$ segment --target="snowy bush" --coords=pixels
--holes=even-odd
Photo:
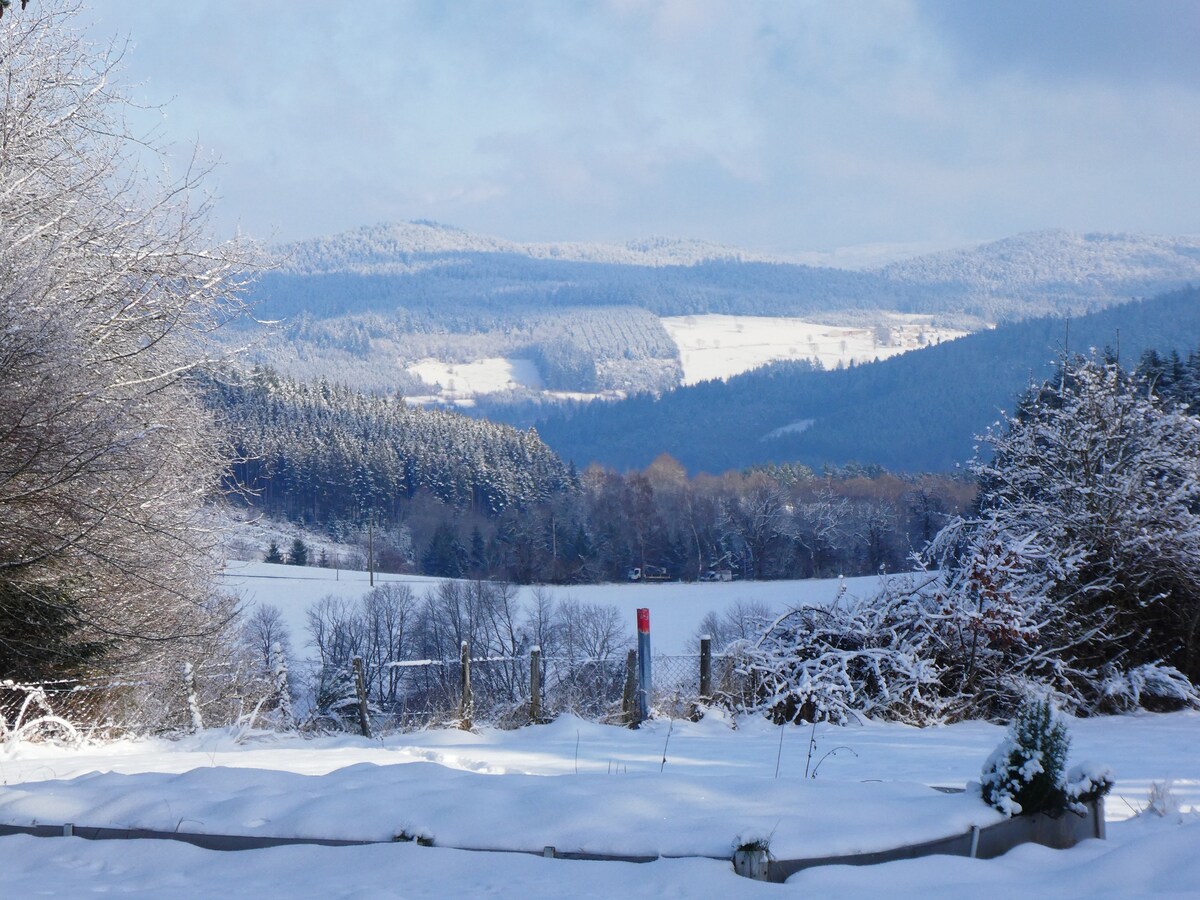
[[[939,672],[930,643],[933,635],[927,608],[928,601],[919,588],[905,582],[889,581],[878,596],[863,601],[841,597],[830,607],[804,607],[787,612],[768,627],[758,642],[745,650],[745,670],[755,683],[753,707],[765,711],[776,723],[827,720],[841,723],[864,715],[919,723],[939,718]]]
[[[348,667],[330,667],[320,670],[315,708],[306,727],[320,731],[328,730],[354,732],[361,728],[356,680],[352,669]],[[378,715],[379,711],[368,703],[368,713]]]
[[[983,800],[1007,816],[1041,812],[1057,813],[1067,805],[1063,784],[1063,774],[1070,742],[1066,727],[1048,700],[1032,700],[1022,705],[1010,726],[1009,733],[988,758],[983,767],[981,781]]]
[[[1108,794],[1115,783],[1115,775],[1109,767],[1091,762],[1086,762],[1074,766],[1067,775],[1064,790],[1066,806],[1070,811],[1082,814],[1086,811],[1086,804],[1093,802]]]
[[[1148,708],[1177,708],[1183,706],[1200,706],[1200,693],[1188,679],[1174,667],[1151,663],[1136,667],[1126,672],[1114,669],[1107,672],[1100,686],[1106,711],[1121,712],[1143,707]]]

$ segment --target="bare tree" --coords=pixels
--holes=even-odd
[[[194,391],[195,376],[213,361],[205,342],[211,331],[242,309],[237,296],[250,259],[242,246],[211,246],[205,231],[207,200],[198,196],[205,170],[194,158],[179,181],[163,183],[147,176],[138,162],[162,150],[131,131],[124,117],[129,104],[114,83],[120,53],[98,52],[75,31],[76,3],[45,2],[0,22],[0,676],[77,669],[82,663],[149,657],[209,631],[213,538],[202,509],[224,466],[221,443]],[[38,653],[43,640],[54,652]]]
[[[756,640],[767,626],[773,620],[774,616],[770,608],[764,602],[753,600],[739,600],[722,612],[711,611],[704,616],[697,630],[695,638],[698,650],[699,640],[706,635],[712,639],[714,649],[718,652],[723,652],[736,642]]]
[[[268,603],[264,603],[256,606],[243,625],[244,640],[251,652],[254,664],[265,674],[271,673],[277,661],[275,657],[275,647],[279,648],[286,658],[291,656],[291,636],[281,611],[278,607]]]
[[[567,598],[557,606],[558,631],[563,654],[572,661],[604,661],[614,657],[631,643],[631,637],[619,611],[615,606],[580,602]]]

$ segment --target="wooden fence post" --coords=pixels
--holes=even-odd
[[[473,702],[470,675],[470,653],[468,641],[462,641],[461,646],[461,683],[460,726],[463,730],[470,730],[472,726]]]
[[[703,635],[700,640],[700,657],[699,661],[700,667],[700,685],[699,692],[701,702],[711,702],[713,694],[712,681],[712,655],[711,650],[712,640],[710,635]]]
[[[626,723],[632,725],[639,724],[637,689],[638,665],[638,655],[636,649],[630,649],[627,654],[625,681],[622,702],[622,713]]]
[[[536,724],[541,720],[541,701],[540,692],[541,684],[540,674],[541,652],[540,647],[533,647],[530,654],[530,722]]]
[[[360,729],[362,736],[370,738],[371,734],[367,696],[365,686],[362,657],[356,655],[352,659],[353,672],[358,705]]]

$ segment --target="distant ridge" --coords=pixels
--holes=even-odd
[[[624,243],[556,242],[522,243],[492,236],[476,234],[454,227],[424,220],[402,223],[384,223],[363,227],[336,235],[303,241],[281,248],[282,271],[298,274],[352,273],[357,274],[396,274],[411,270],[414,258],[466,254],[508,254],[539,260],[598,263],[646,267],[691,266],[710,261],[741,262],[778,262],[782,260],[704,241],[656,237],[634,240]]]
[[[620,244],[521,243],[425,221],[370,226],[281,248],[282,266],[261,276],[250,292],[259,319],[284,323],[279,332],[256,351],[255,360],[302,380],[327,376],[363,390],[445,400],[445,391],[423,380],[415,366],[434,360],[444,368],[484,361],[487,365],[535,367],[536,377],[499,381],[489,414],[522,422],[539,413],[502,410],[561,401],[561,393],[592,396],[667,391],[681,382],[682,364],[675,344],[657,318],[707,315],[788,317],[818,324],[878,330],[885,345],[892,314],[920,317],[933,328],[967,331],[1044,316],[1082,316],[1135,298],[1152,296],[1200,282],[1200,238],[1038,231],[964,249],[930,254],[871,270],[816,267],[769,259],[703,241],[652,238]]]
[[[1066,313],[1094,309],[1111,302],[1151,295],[1200,281],[1200,237],[1107,233],[1077,234],[1059,229],[1022,234],[970,248],[928,254],[875,270],[890,281],[959,293],[967,306],[989,305],[1001,311],[1000,318],[1019,318],[1046,312],[1037,308],[1039,297],[1056,297]]]
[[[581,291],[593,305],[637,305],[663,316],[722,311],[746,315],[800,315],[827,312],[877,310],[969,317],[979,322],[1011,321],[1045,314],[1078,314],[1200,282],[1200,237],[1037,231],[961,249],[926,254],[876,268],[857,270],[807,265],[703,241],[657,237],[618,243],[559,242],[522,243],[427,221],[377,224],[281,247],[279,275],[292,280],[282,291],[285,309],[296,310],[285,294],[305,291],[296,278],[335,276],[396,279],[369,292],[377,298],[391,294],[404,307],[408,284],[418,282],[425,309],[434,295],[451,303],[503,292],[519,305],[549,287],[560,294],[558,302],[578,304]],[[353,304],[333,303],[330,308],[353,312]]]

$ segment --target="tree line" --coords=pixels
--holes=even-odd
[[[342,523],[364,523],[371,517],[392,525],[402,521],[410,502],[419,495],[446,506],[493,516],[510,507],[524,507],[568,488],[572,474],[534,433],[437,410],[427,410],[385,397],[364,394],[321,380],[311,385],[286,379],[261,368],[245,378],[234,375],[208,380],[206,397],[229,438],[233,458],[227,486],[233,494],[273,515],[337,528]]]
[[[248,380],[213,381],[209,395],[238,455],[231,472],[235,500],[307,526],[354,548],[335,563],[372,564],[386,570],[525,583],[590,583],[625,579],[630,569],[656,568],[672,579],[697,580],[710,571],[737,578],[770,579],[854,575],[907,569],[911,558],[972,496],[971,484],[953,476],[891,474],[879,468],[854,466],[817,472],[800,465],[769,465],[717,476],[691,476],[673,459],[664,455],[643,470],[622,473],[594,465],[580,472],[557,458],[532,432],[365,395],[323,382],[307,386],[261,370]]]

